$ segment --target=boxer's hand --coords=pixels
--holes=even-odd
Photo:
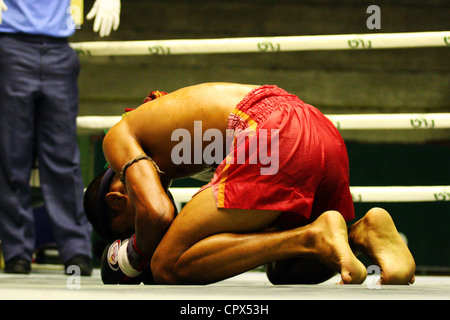
[[[131,278],[124,274],[121,270],[119,266],[118,258],[119,250],[122,244],[121,240],[117,240],[109,245],[105,247],[102,255],[101,262],[101,277],[104,284],[139,284],[141,281],[141,279],[135,278]]]
[[[109,36],[112,29],[115,31],[118,29],[120,23],[121,1],[119,0],[96,0],[92,8],[86,17],[88,21],[95,17],[93,29],[94,33],[100,31],[99,33],[101,37]]]
[[[133,277],[137,277],[142,273],[144,269],[148,267],[151,259],[151,257],[145,254],[138,249],[136,245],[135,238],[134,234],[129,240],[127,239],[122,243],[118,252],[118,261],[119,267],[126,276]]]
[[[113,243],[105,248],[103,252],[101,263],[101,272],[102,280],[104,284],[138,284],[142,283],[148,285],[155,284],[152,273],[149,266],[144,270],[140,276],[133,278],[129,277],[120,270],[118,258],[119,256],[119,250],[122,244],[122,243],[119,239]]]
[[[0,0],[0,24],[2,24],[2,13],[3,11],[7,11],[8,9],[6,5],[3,0]]]

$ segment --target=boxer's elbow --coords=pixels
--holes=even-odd
[[[149,206],[138,208],[136,208],[136,221],[138,225],[147,225],[152,227],[152,229],[156,229],[160,231],[166,231],[170,226],[173,221],[174,217],[174,206],[170,203],[163,203],[157,206]]]
[[[155,209],[142,211],[136,211],[135,224],[136,240],[138,243],[140,249],[148,255],[152,255],[160,241],[162,239],[172,223],[174,218],[173,208],[164,208],[160,210]]]
[[[173,205],[169,207],[165,208],[157,213],[156,221],[159,226],[160,230],[165,232],[170,226],[172,223],[174,219],[174,210]]]
[[[159,207],[157,214],[157,218],[160,224],[167,229],[172,223],[174,219],[175,215],[174,213],[175,211],[174,207],[170,200],[166,199],[167,200],[162,203],[164,204]]]

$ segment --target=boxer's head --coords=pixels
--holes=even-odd
[[[86,190],[84,197],[84,210],[87,217],[96,232],[105,240],[109,242],[118,239],[122,239],[129,238],[134,232],[134,207],[127,194],[125,189],[118,176],[112,169],[108,169],[93,180]]]
[[[85,191],[84,200],[84,210],[87,217],[94,229],[105,241],[110,242],[119,239],[125,239],[131,237],[135,232],[135,209],[118,175],[112,169],[108,169],[93,180]],[[172,195],[168,189],[167,194],[174,207],[174,212],[176,216],[178,212]]]

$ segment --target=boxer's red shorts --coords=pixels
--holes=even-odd
[[[319,215],[328,210],[337,210],[342,214],[346,221],[354,219],[354,209],[349,187],[349,167],[346,147],[342,138],[333,124],[313,106],[306,104],[297,97],[275,86],[262,86],[251,91],[236,107],[229,117],[228,128],[235,130],[235,139],[229,155],[218,167],[210,184],[218,207],[223,208],[274,210],[283,211],[276,223],[281,227],[295,227],[314,221]]]

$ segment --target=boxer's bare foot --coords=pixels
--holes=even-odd
[[[389,213],[385,210],[380,208],[373,208],[360,220],[350,227],[348,233],[350,244],[356,249],[364,253],[377,265],[381,268],[381,284],[412,284],[414,281],[415,263],[411,253],[400,236]]]
[[[336,211],[327,211],[320,216],[316,221],[311,224],[314,231],[315,239],[316,257],[324,264],[337,272],[340,272],[342,279],[340,284],[361,284],[365,279],[367,275],[367,271],[363,264],[359,261],[353,253],[348,243],[347,226],[341,214]]]

